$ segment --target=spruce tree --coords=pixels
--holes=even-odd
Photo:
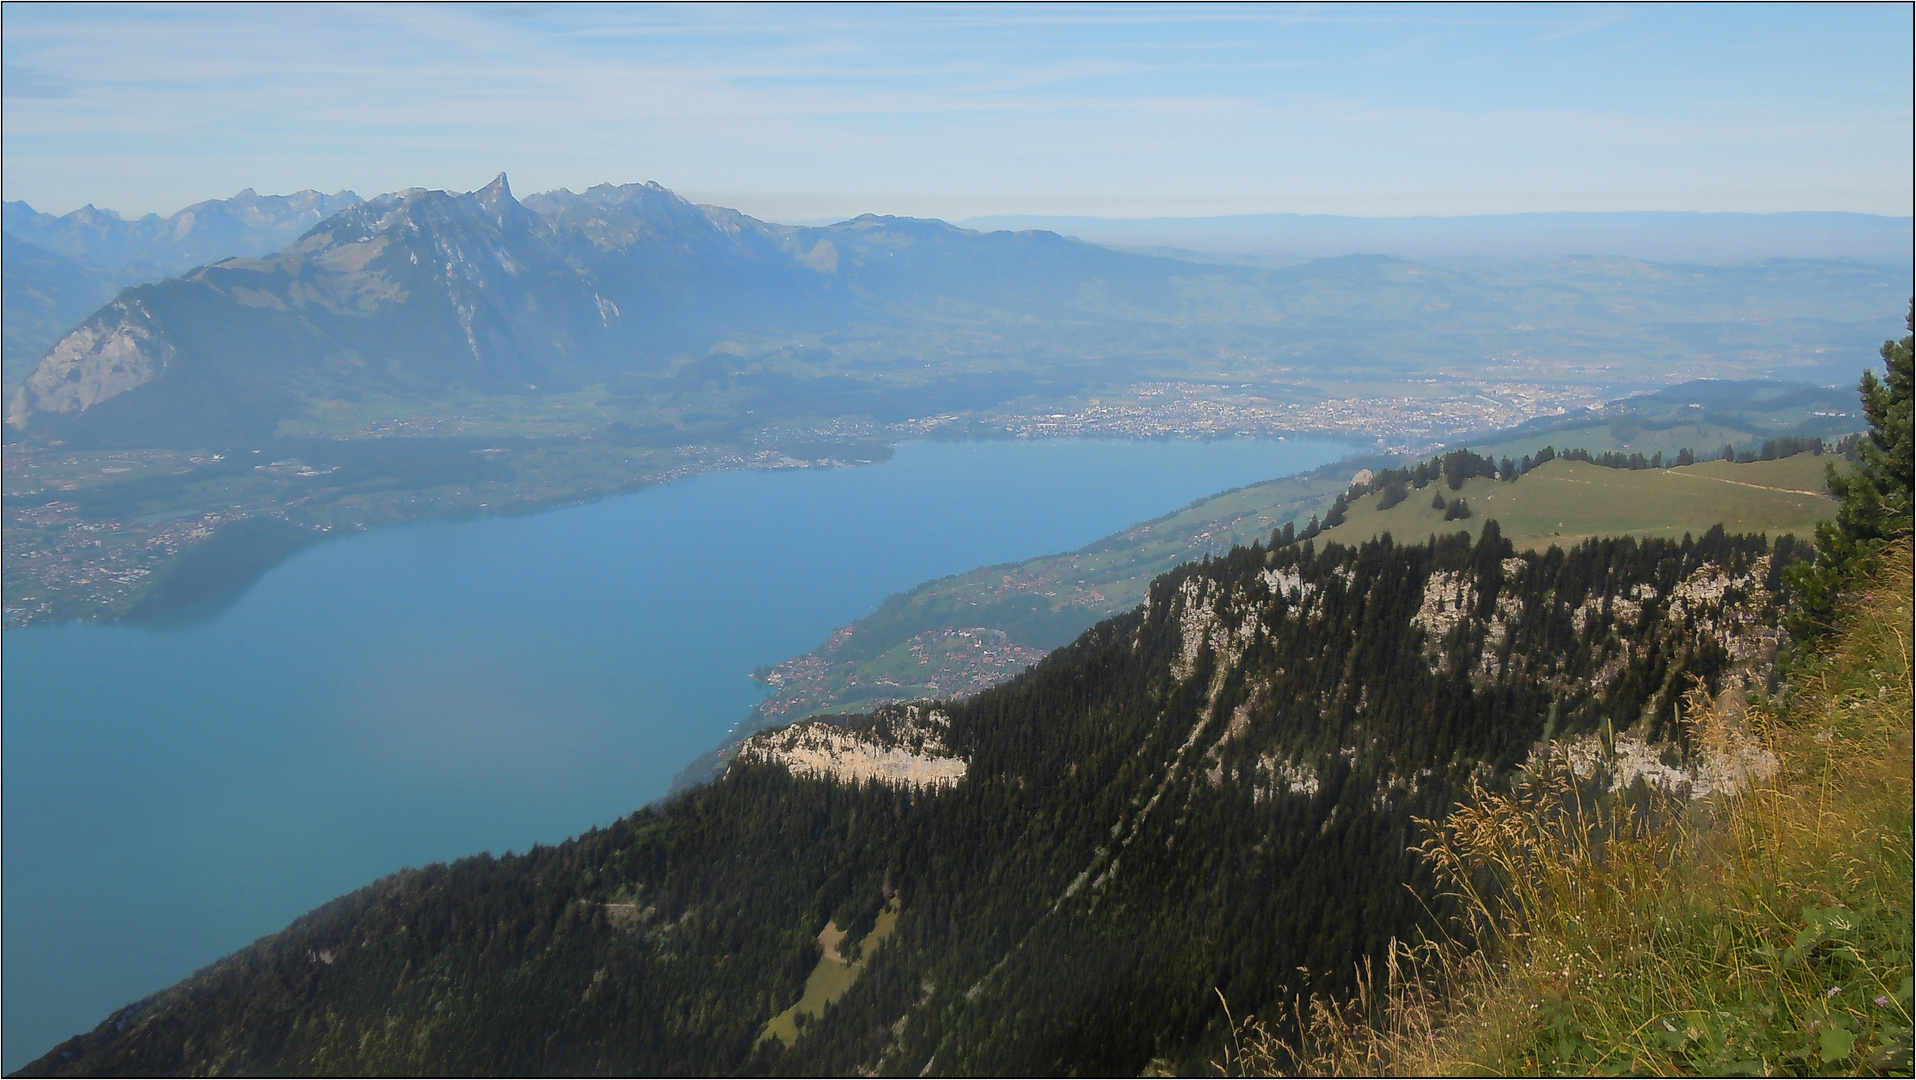
[[[1916,335],[1907,335],[1900,341],[1886,341],[1881,348],[1887,378],[1865,371],[1858,388],[1871,431],[1860,442],[1854,464],[1845,472],[1831,464],[1825,469],[1829,490],[1841,503],[1834,520],[1817,526],[1815,562],[1793,566],[1789,579],[1797,594],[1788,627],[1800,640],[1825,637],[1833,627],[1837,601],[1845,586],[1866,570],[1882,546],[1893,537],[1908,535],[1912,527],[1912,374],[1912,348]],[[1905,325],[1916,333],[1916,304],[1914,300]]]

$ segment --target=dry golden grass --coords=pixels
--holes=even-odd
[[[1641,788],[1621,796],[1601,796],[1558,752],[1509,793],[1476,790],[1470,804],[1436,825],[1423,849],[1463,912],[1450,943],[1396,948],[1381,981],[1366,971],[1355,999],[1299,1001],[1276,1028],[1250,1016],[1234,1024],[1234,1044],[1217,1067],[1229,1075],[1466,1075],[1909,1074],[1911,1062],[1912,844],[1911,552],[1907,541],[1896,546],[1852,610],[1832,651],[1794,671],[1785,695],[1747,707],[1733,694],[1714,702],[1698,689],[1688,698],[1693,744],[1707,751],[1757,739],[1781,764],[1776,773],[1736,794],[1683,803]],[[1301,1032],[1294,1042],[1278,1039],[1276,1029]]]

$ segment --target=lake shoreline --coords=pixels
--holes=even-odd
[[[405,867],[553,842],[624,815],[660,796],[683,765],[717,744],[767,693],[744,674],[804,651],[914,586],[1049,551],[1068,551],[1198,497],[1341,457],[1346,445],[1297,442],[991,441],[905,443],[884,467],[719,472],[545,513],[427,521],[342,535],[298,550],[211,619],[164,628],[71,622],[6,631],[4,1016],[11,1069],[111,1010],[181,977],[323,902]],[[126,881],[140,881],[140,904],[124,903]]]

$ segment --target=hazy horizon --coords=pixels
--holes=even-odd
[[[59,215],[89,203],[138,218],[235,191],[471,189],[505,168],[526,192],[653,177],[689,198],[781,222],[882,213],[958,220],[1009,213],[1134,219],[1280,213],[1381,217],[1581,211],[1906,212],[1911,202],[1910,8],[1307,7],[239,8],[9,6],[5,8],[5,197]]]
[[[1362,254],[1418,259],[1473,258],[1548,258],[1572,255],[1618,256],[1655,261],[1741,262],[1771,258],[1855,259],[1873,263],[1901,263],[1909,257],[1912,235],[1912,217],[1836,211],[1782,211],[1767,213],[1724,211],[1535,211],[1507,214],[1406,215],[1330,215],[1279,213],[1202,216],[1110,217],[1087,215],[999,214],[947,220],[959,227],[978,230],[1045,230],[1112,247],[1201,256],[1239,256],[1283,262]],[[804,227],[829,226],[850,217],[788,218],[776,223]],[[248,187],[229,197],[287,198],[300,192],[259,192]],[[219,199],[199,200],[171,213],[146,215],[168,221],[193,208]],[[91,207],[132,224],[144,220],[109,207]],[[324,195],[387,198],[393,191],[366,195],[345,190]],[[15,203],[43,214],[48,212],[21,199]]]
[[[1913,215],[1818,209],[1755,211],[1723,210],[1543,210],[1500,212],[1401,214],[1316,213],[1305,211],[1265,211],[1223,214],[1101,215],[1012,211],[956,217],[921,214],[891,215],[944,221],[967,228],[1018,228],[999,221],[1034,220],[1153,224],[1163,222],[1210,222],[1247,219],[1320,219],[1374,222],[1451,221],[1561,217],[1674,216],[1771,219],[1813,216],[1844,217],[1899,222],[1916,221]],[[327,191],[312,187],[264,191],[249,185],[223,195],[209,195],[193,199],[170,210],[152,209],[135,213],[91,202],[61,211],[51,210],[24,198],[7,197],[6,202],[23,204],[36,212],[58,217],[69,216],[89,207],[130,222],[149,217],[170,218],[195,206],[253,195],[262,198],[288,197],[310,191],[333,196],[349,194],[368,200],[390,197],[406,188],[366,193],[349,188]],[[759,218],[776,224],[814,226],[834,224],[877,211],[857,211],[849,214],[809,217]],[[616,185],[655,182],[696,203],[743,211],[738,207],[699,199],[651,176],[643,180],[606,180],[600,182]],[[516,198],[565,190],[582,191],[597,184],[588,184],[575,188],[523,189],[515,183],[511,186]],[[453,186],[441,189],[455,193],[477,191],[490,177],[469,187]]]

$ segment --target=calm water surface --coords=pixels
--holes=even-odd
[[[663,793],[676,770],[718,741],[762,695],[745,673],[805,651],[894,591],[975,566],[1072,548],[1215,491],[1316,466],[1349,449],[1323,441],[907,443],[888,464],[866,468],[713,475],[541,515],[395,527],[320,544],[273,571],[214,621],[164,630],[72,625],[4,633],[4,1069],[11,1072],[66,1037],[331,898],[404,866],[555,841],[629,812]]]

